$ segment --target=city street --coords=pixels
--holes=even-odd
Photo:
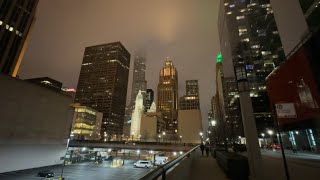
[[[90,179],[99,180],[119,180],[117,179],[126,180],[131,180],[138,179],[142,177],[149,172],[153,170],[153,168],[148,169],[142,168],[134,168],[133,163],[137,161],[130,160],[126,160],[125,165],[120,167],[114,168],[110,167],[110,162],[104,162],[101,164],[93,164],[92,162],[88,162],[79,164],[75,164],[69,165],[64,167],[64,173],[63,177],[67,180],[86,180]],[[28,170],[20,172],[7,174],[0,174],[0,180],[30,180],[45,179],[42,177],[37,177],[37,173],[39,172],[39,169],[32,170]],[[60,175],[61,171],[61,167],[56,167],[52,168],[47,168],[55,173],[54,179],[57,179]]]
[[[318,179],[320,167],[320,155],[301,153],[296,154],[290,153],[286,153],[287,160],[288,164],[289,173],[291,180],[312,179]],[[286,179],[285,176],[284,167],[281,154],[281,151],[264,151],[263,149],[262,153],[264,172],[265,177],[268,179],[277,180],[281,180]]]

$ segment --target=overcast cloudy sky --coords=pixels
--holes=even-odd
[[[185,95],[185,80],[192,79],[198,79],[200,84],[200,97],[203,121],[207,122],[207,112],[209,108],[211,98],[214,94],[215,58],[219,51],[217,21],[219,0],[40,0],[38,7],[36,23],[19,74],[21,78],[27,78],[47,76],[62,82],[65,86],[76,88],[85,47],[117,41],[121,41],[131,54],[136,50],[143,49],[147,52],[147,64],[146,78],[149,88],[156,90],[159,78],[159,72],[167,56],[171,57],[178,71],[179,79],[179,96]],[[127,92],[131,92],[133,60],[131,58],[130,77]],[[132,93],[128,93],[128,100]]]

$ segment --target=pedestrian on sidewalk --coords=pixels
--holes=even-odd
[[[208,158],[209,155],[209,151],[210,147],[208,141],[205,146],[206,155]]]
[[[201,143],[200,148],[202,153],[202,157],[204,153],[204,145],[205,144]]]

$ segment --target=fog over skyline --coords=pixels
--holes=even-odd
[[[37,18],[27,50],[20,69],[19,75],[22,79],[47,76],[59,81],[67,87],[76,88],[79,75],[85,47],[119,41],[124,45],[131,55],[130,73],[128,86],[127,103],[130,101],[134,52],[143,50],[146,54],[146,72],[147,88],[152,88],[156,94],[159,77],[159,71],[163,67],[166,57],[170,57],[178,71],[179,91],[179,98],[185,94],[185,80],[199,79],[200,99],[203,121],[203,126],[207,120],[207,111],[209,110],[211,98],[215,92],[215,58],[219,51],[219,41],[217,23],[219,0],[164,0],[160,1],[140,0],[53,0],[41,0],[38,5]]]

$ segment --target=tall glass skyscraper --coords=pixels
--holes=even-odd
[[[167,58],[164,67],[160,70],[160,74],[158,87],[157,94],[158,94],[157,103],[158,108],[157,109],[161,112],[166,123],[166,128],[169,135],[176,134],[178,125],[177,118],[178,112],[177,114],[178,104],[178,73],[171,60]]]
[[[39,0],[1,0],[0,3],[0,72],[11,75],[15,77],[17,74],[28,40],[30,37],[31,28],[35,18],[36,8]]]
[[[146,64],[146,60],[145,55],[144,55],[141,53],[137,53],[134,57],[134,62],[133,79],[132,84],[131,99],[131,103],[132,107],[135,103],[135,100],[137,95],[140,89],[142,92],[142,93],[144,100],[144,106],[146,106],[146,99],[145,97],[146,93],[146,89],[147,83],[145,78]]]
[[[116,138],[123,134],[124,115],[125,113],[127,90],[130,61],[130,54],[120,42],[112,43],[88,47],[86,47],[80,73],[75,101],[75,102],[85,106],[87,106],[103,113],[103,116],[101,130],[101,138],[104,139]]]
[[[234,66],[245,66],[251,91],[250,95],[252,100],[258,131],[262,131],[273,126],[273,120],[268,97],[266,91],[266,77],[278,66],[285,60],[285,56],[280,39],[272,9],[269,0],[241,0],[237,1],[231,0],[221,0],[220,7],[218,24],[221,50],[224,58],[224,62],[228,61]]]

